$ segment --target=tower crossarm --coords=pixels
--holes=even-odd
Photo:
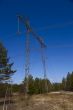
[[[47,47],[42,38],[43,37],[40,37],[35,33],[30,25],[29,20],[25,17],[18,15],[17,14],[18,19],[22,21],[23,22],[25,26],[27,31],[32,34],[35,39],[39,42],[42,48],[46,48]]]

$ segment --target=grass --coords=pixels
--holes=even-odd
[[[14,100],[15,104],[14,102],[15,109],[12,110],[73,110],[73,93],[71,94],[68,93],[68,94],[61,92],[63,93],[52,93],[44,94],[34,95],[26,97],[23,95],[14,96]]]

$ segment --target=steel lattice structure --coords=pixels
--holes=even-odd
[[[42,60],[44,72],[43,71],[44,76],[45,84],[46,93],[47,91],[47,84],[46,79],[47,81],[46,70],[46,66],[44,54],[43,55],[44,51],[43,50],[47,47],[42,38],[43,37],[39,37],[33,30],[30,25],[29,20],[25,17],[18,15],[17,14],[18,20],[18,33],[20,33],[19,28],[19,21],[21,21],[24,25],[26,29],[26,47],[25,45],[26,55],[25,68],[25,78],[27,79],[26,84],[26,93],[28,93],[28,76],[30,73],[30,35],[31,33],[33,37],[39,42],[41,50]]]

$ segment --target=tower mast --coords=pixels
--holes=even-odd
[[[27,19],[24,17],[19,15],[17,16],[18,18],[18,23],[19,21],[19,20],[25,25],[26,31],[26,47],[25,45],[26,51],[26,55],[25,68],[25,72],[26,86],[26,93],[28,93],[28,78],[30,71],[30,32],[34,38],[39,42],[41,48],[42,60],[44,73],[45,86],[44,84],[46,93],[47,91],[47,82],[46,69],[45,58],[43,52],[43,50],[47,47],[44,42],[43,39],[36,34],[31,27],[29,22],[28,19]],[[19,31],[19,24],[18,25],[18,31]],[[18,33],[19,33],[19,32],[18,32]]]

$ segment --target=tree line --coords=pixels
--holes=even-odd
[[[65,79],[64,77],[62,80],[62,84],[63,90],[69,91],[73,91],[73,72],[70,73],[69,71],[67,75]]]
[[[31,75],[28,76],[28,94],[40,94],[56,91],[73,91],[73,72],[70,73],[68,72],[66,77],[62,79],[63,80],[59,83],[55,82],[56,83],[52,83],[50,80],[46,79],[46,81],[45,79],[37,78],[33,78],[33,76]],[[25,84],[26,86],[26,79],[24,79],[24,80],[21,84],[17,85],[13,85],[13,91],[21,93],[25,93],[26,89],[25,91],[26,87]],[[45,87],[45,81],[46,83],[47,84]]]
[[[29,75],[28,80],[28,93],[31,94],[36,94],[49,92],[54,91],[73,91],[73,72],[71,73],[67,72],[69,73],[67,75],[65,79],[64,77],[60,83],[55,83],[49,82],[51,81],[47,79],[45,80],[46,79],[36,78],[34,80],[33,76]],[[24,86],[25,84],[25,79],[23,82]],[[47,85],[45,87],[45,83],[46,81]],[[47,91],[46,92],[46,90],[47,90]]]

